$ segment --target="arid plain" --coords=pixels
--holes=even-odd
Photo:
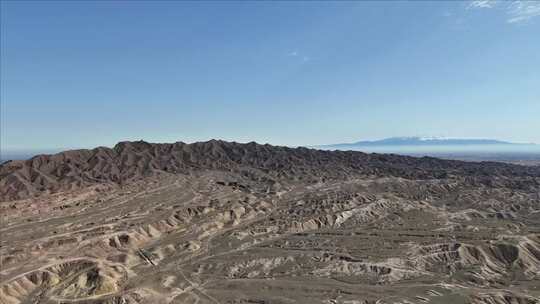
[[[540,167],[486,162],[468,162],[390,155],[279,147],[266,145],[211,141],[200,143],[151,144],[144,142],[123,142],[112,148],[70,151],[50,156],[38,156],[26,161],[6,162],[0,167],[1,245],[0,302],[6,304],[59,303],[419,303],[531,304],[540,302]]]

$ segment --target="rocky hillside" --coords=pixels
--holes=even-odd
[[[477,163],[443,160],[428,157],[418,158],[386,154],[370,154],[348,151],[326,151],[303,148],[291,148],[251,143],[244,144],[213,140],[189,144],[179,142],[171,144],[155,144],[142,141],[132,142],[121,142],[112,148],[100,147],[89,150],[77,150],[67,151],[52,155],[39,155],[25,161],[11,161],[0,165],[0,201],[15,200],[37,195],[104,183],[123,185],[147,176],[163,173],[186,174],[203,170],[220,170],[234,172],[240,172],[257,180],[269,183],[300,180],[310,182],[332,179],[345,179],[353,177],[368,176],[382,177],[389,176],[417,179],[445,178],[450,176],[468,178],[473,182],[485,184],[508,182],[504,177],[512,177],[512,183],[517,183],[521,187],[537,187],[540,168],[486,162]]]
[[[185,303],[198,304],[232,303],[439,304],[540,304],[540,168],[489,162],[476,163],[380,154],[279,147],[266,145],[211,141],[202,143],[151,144],[144,142],[123,142],[112,148],[70,151],[2,164],[0,170],[1,212],[0,240],[0,304],[52,303],[109,304]],[[54,192],[31,199],[19,199]]]

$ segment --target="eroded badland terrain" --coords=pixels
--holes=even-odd
[[[4,163],[0,168],[1,245],[0,302],[8,304],[27,303],[390,303],[540,303],[540,167],[483,162],[478,163],[353,152],[325,151],[212,141],[201,143],[150,144],[143,142],[123,142],[112,148],[70,151],[50,156],[38,156],[29,160]]]

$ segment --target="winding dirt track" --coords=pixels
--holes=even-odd
[[[320,170],[316,178],[293,178],[303,176],[302,170],[279,177],[258,167],[226,170],[205,168],[184,173],[160,171],[121,185],[98,184],[2,203],[0,294],[0,303],[276,303],[470,303],[481,304],[540,303],[540,178],[525,169],[502,167],[493,171],[499,174],[476,178],[454,170],[452,174],[424,178],[387,175],[338,174],[324,175]]]

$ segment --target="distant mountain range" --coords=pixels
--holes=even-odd
[[[490,139],[477,139],[455,138],[433,137],[392,137],[384,139],[371,141],[360,141],[352,143],[343,143],[315,146],[318,148],[329,149],[327,148],[341,149],[345,149],[349,148],[353,149],[375,147],[388,147],[411,146],[419,146],[423,147],[428,146],[502,146],[512,146],[535,145],[531,143],[514,143],[505,141]]]
[[[313,149],[284,147],[258,144],[253,142],[243,144],[218,140],[188,144],[181,142],[166,144],[149,143],[144,141],[120,142],[112,148],[100,147],[89,149],[70,150],[51,155],[38,155],[26,160],[8,161],[0,164],[0,201],[15,200],[26,198],[45,193],[64,191],[100,184],[115,185],[124,185],[153,176],[176,174],[190,175],[195,172],[212,171],[221,171],[229,174],[250,172],[249,176],[262,185],[264,189],[292,180],[300,180],[314,182],[322,180],[345,179],[356,176],[391,176],[415,179],[438,178],[448,173],[472,176],[483,172],[495,175],[504,172],[510,176],[531,175],[538,176],[540,172],[538,168],[531,169],[511,166],[487,164],[468,164],[438,159],[415,158],[399,155],[368,154],[354,151],[328,151]]]

